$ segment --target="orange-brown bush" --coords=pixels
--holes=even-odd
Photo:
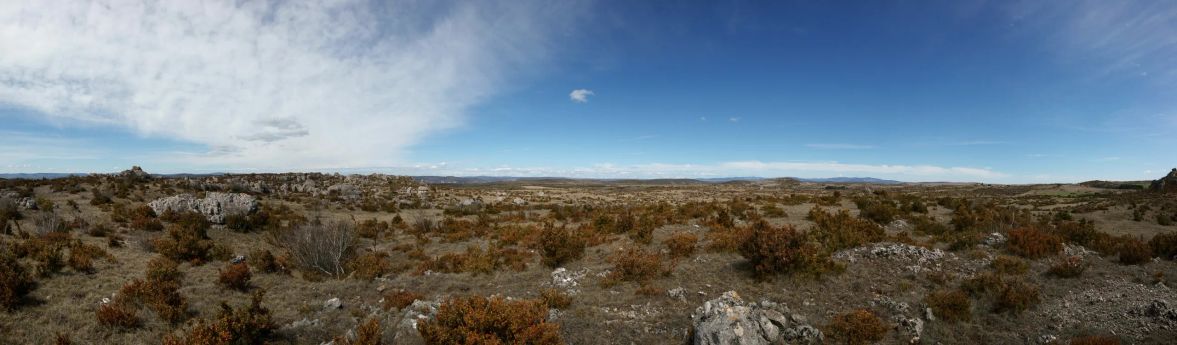
[[[553,268],[578,259],[582,257],[586,246],[584,239],[577,234],[563,227],[556,227],[550,223],[544,225],[543,229],[540,231],[539,240],[542,262],[546,266]]]
[[[113,256],[101,248],[96,246],[82,243],[79,241],[74,241],[70,246],[70,254],[67,263],[71,268],[78,272],[90,273],[94,272],[93,259],[100,258],[105,258],[108,260],[113,260]]]
[[[247,263],[241,262],[242,263],[230,264],[223,269],[219,270],[218,283],[224,288],[245,292],[250,288],[251,271],[249,266]]]
[[[1071,345],[1120,345],[1121,341],[1117,337],[1106,335],[1089,335],[1091,336],[1086,336],[1074,338],[1068,343]]]
[[[1037,229],[1033,227],[1023,227],[1008,231],[1008,236],[1007,249],[1013,254],[1028,258],[1035,259],[1057,254],[1062,250],[1062,241],[1060,237]]]
[[[348,263],[348,267],[354,277],[363,280],[372,280],[391,272],[392,267],[388,260],[388,254],[384,252],[371,252],[358,256]]]
[[[1003,274],[1012,274],[1017,275],[1025,273],[1028,270],[1029,266],[1025,261],[1015,256],[999,255],[991,263],[991,267],[997,272]]]
[[[832,214],[827,212],[816,206],[807,215],[817,224],[807,235],[820,243],[829,252],[860,246],[869,243],[881,241],[885,238],[886,234],[882,227],[872,221],[852,216],[847,210],[840,210]]]
[[[97,321],[101,324],[107,326],[125,329],[137,328],[141,323],[141,319],[138,317],[136,309],[128,306],[122,302],[113,302],[100,305],[96,312]]]
[[[674,234],[667,238],[663,242],[667,247],[669,251],[669,255],[673,258],[690,258],[694,253],[698,240],[698,236],[688,233],[683,232]]]
[[[708,242],[706,247],[709,251],[716,252],[739,252],[741,246],[746,240],[750,232],[747,228],[721,227],[713,227],[704,235]]]
[[[1157,234],[1148,242],[1154,254],[1164,259],[1171,260],[1177,260],[1177,232],[1167,232],[1165,233]]]
[[[182,273],[177,270],[178,265],[173,261],[164,257],[157,257],[149,261],[144,280],[135,279],[123,286],[116,297],[115,303],[122,303],[129,306],[146,306],[156,313],[160,318],[172,323],[179,323],[187,317],[187,301],[178,291],[181,285]]]
[[[9,252],[6,246],[0,243],[0,308],[8,310],[12,310],[22,302],[23,298],[37,286],[36,282],[31,275],[18,261],[15,255]]]
[[[789,224],[782,227],[774,227],[763,221],[759,221],[753,224],[749,233],[740,247],[740,254],[752,264],[755,275],[759,278],[767,278],[774,274],[791,273],[802,273],[819,275],[833,267],[833,263],[828,258],[817,243],[813,242],[803,233],[796,231]]]
[[[401,289],[403,290],[390,291],[384,294],[382,305],[383,309],[387,311],[393,309],[402,309],[410,305],[415,301],[426,297],[421,294],[415,292]]]
[[[210,322],[200,320],[182,336],[170,334],[164,338],[163,344],[168,345],[198,344],[203,345],[256,344],[264,344],[278,327],[272,322],[269,310],[261,306],[265,291],[259,290],[252,295],[250,305],[234,308],[223,302],[221,304],[221,308],[216,319]]]
[[[1144,263],[1148,261],[1152,258],[1152,251],[1150,246],[1142,241],[1135,239],[1127,239],[1121,243],[1117,252],[1119,263],[1127,265],[1135,265]]]
[[[966,293],[960,290],[938,290],[930,293],[925,297],[925,302],[929,308],[931,308],[936,317],[951,323],[970,320],[972,315],[972,305],[971,301]]]
[[[1019,313],[1038,304],[1040,300],[1038,287],[1018,279],[1014,279],[1005,283],[998,292],[994,301],[994,312],[1011,312],[1015,314]]]
[[[609,260],[614,264],[614,267],[602,282],[606,286],[611,286],[623,281],[628,281],[642,283],[648,282],[660,274],[667,274],[670,272],[663,269],[662,259],[657,253],[648,251],[637,247],[632,247],[615,253]]]
[[[186,261],[196,265],[209,261],[214,244],[207,235],[208,224],[201,215],[195,214],[200,220],[195,220],[190,216],[182,216],[181,220],[168,226],[167,235],[154,240],[154,245],[157,252],[166,257],[178,261]]]
[[[992,272],[982,272],[961,282],[960,286],[962,290],[973,296],[979,296],[990,293],[994,293],[1001,290],[1005,283],[1001,276]]]
[[[508,301],[500,297],[487,298],[478,296],[452,298],[444,302],[439,307],[436,318],[419,323],[419,331],[426,344],[531,344],[540,345],[563,344],[558,325],[546,322],[548,314],[547,306],[544,302],[536,300],[524,300]]]
[[[273,273],[282,271],[282,268],[269,250],[263,249],[259,249],[250,253],[247,261],[253,269],[259,272],[266,273]]]
[[[163,224],[158,220],[156,215],[152,208],[146,205],[141,205],[130,210],[127,215],[129,219],[129,227],[132,229],[146,231],[159,231],[164,229]]]
[[[561,290],[552,288],[548,288],[541,290],[540,297],[549,308],[565,309],[572,304],[572,298]]]
[[[1074,278],[1080,276],[1085,270],[1087,266],[1083,261],[1082,257],[1078,256],[1069,256],[1069,257],[1059,260],[1052,264],[1046,273],[1056,277],[1065,278]]]
[[[889,328],[871,311],[867,309],[858,309],[848,313],[836,316],[826,328],[826,334],[836,343],[859,345],[875,343],[882,340]]]
[[[380,319],[376,318],[370,318],[357,325],[354,332],[355,336],[353,340],[344,336],[336,337],[333,341],[334,344],[345,345],[378,345],[382,344],[382,339],[383,331],[380,323]]]

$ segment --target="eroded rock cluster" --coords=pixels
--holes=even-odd
[[[190,194],[182,194],[156,199],[148,204],[156,214],[162,214],[169,210],[176,212],[195,212],[205,215],[210,222],[217,224],[223,224],[226,216],[234,214],[248,214],[258,211],[258,202],[256,198],[250,195],[242,193],[209,192],[204,198],[198,198]]]
[[[741,345],[774,344],[784,342],[792,344],[820,344],[824,338],[820,330],[806,323],[806,319],[802,315],[790,313],[789,309],[784,305],[768,301],[747,303],[734,291],[728,291],[718,298],[706,302],[692,315],[693,335],[690,343],[697,345]]]

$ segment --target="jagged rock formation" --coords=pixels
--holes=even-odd
[[[1170,193],[1177,193],[1177,168],[1173,168],[1168,175],[1152,182],[1150,186],[1150,190],[1155,192]]]
[[[122,171],[116,175],[119,177],[126,178],[134,180],[146,180],[151,179],[151,175],[145,172],[141,167],[137,166],[133,166],[131,169]]]
[[[767,301],[759,303],[745,303],[735,291],[728,291],[718,298],[705,302],[692,316],[692,323],[694,330],[691,343],[695,345],[740,345],[775,344],[783,342],[791,344],[821,344],[824,338],[820,330],[805,323],[805,318],[797,314],[789,313],[788,308],[780,304]]]
[[[190,194],[183,194],[166,197],[155,200],[148,204],[156,214],[162,214],[168,210],[179,212],[197,212],[205,215],[210,222],[217,224],[224,224],[225,216],[233,214],[249,214],[257,211],[258,205],[256,198],[250,195],[241,193],[232,193],[210,192],[203,198],[197,198]]]

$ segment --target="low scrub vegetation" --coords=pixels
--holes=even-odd
[[[630,282],[636,282],[643,285],[660,275],[665,275],[670,273],[663,266],[662,258],[657,253],[636,247],[632,247],[618,252],[610,259],[614,266],[608,275],[604,277],[603,284],[606,286],[611,286],[623,281]]]
[[[509,301],[500,297],[491,297],[472,296],[454,298],[441,303],[435,319],[421,322],[418,329],[426,344],[526,344],[545,345],[564,344],[557,324],[547,322],[548,312],[546,303],[538,300],[519,300]]]
[[[1034,227],[1022,227],[1009,231],[1008,236],[1007,249],[1010,253],[1027,258],[1035,259],[1058,254],[1062,249],[1062,239],[1058,236],[1040,230]]]
[[[244,262],[239,263],[230,264],[219,271],[218,282],[223,288],[245,292],[250,288],[250,282],[252,275],[249,265]]]
[[[951,323],[971,320],[972,312],[972,303],[968,295],[964,291],[958,290],[938,290],[932,292],[925,297],[925,302],[928,307],[931,308],[936,318],[944,320]]]
[[[36,288],[37,284],[32,275],[19,262],[16,256],[8,250],[7,246],[0,242],[0,309],[11,310],[20,305],[26,295]]]
[[[775,227],[763,222],[758,222],[752,226],[749,234],[740,247],[740,254],[749,261],[756,276],[763,279],[776,274],[795,273],[801,273],[819,275],[831,269],[833,265],[825,251],[817,242],[812,240],[804,233],[796,231],[791,226]]]
[[[872,344],[881,341],[886,334],[889,328],[876,314],[868,309],[858,309],[847,313],[835,316],[825,328],[825,333],[834,343],[843,344],[859,345]]]
[[[1152,259],[1152,250],[1150,246],[1142,241],[1135,239],[1127,239],[1121,243],[1117,251],[1119,263],[1127,265],[1139,265]]]
[[[315,274],[322,274],[333,277],[340,277],[347,273],[346,265],[355,255],[357,239],[353,224],[346,222],[316,222],[270,231],[274,243],[287,250],[294,264],[301,270]]]
[[[170,334],[164,338],[163,344],[168,345],[201,344],[223,345],[238,344],[264,344],[278,327],[271,319],[270,311],[261,305],[264,295],[264,290],[259,290],[253,294],[249,305],[234,308],[223,302],[216,318],[210,321],[198,320],[194,326],[181,335]]]
[[[1087,265],[1081,256],[1070,256],[1054,262],[1047,271],[1047,274],[1059,278],[1075,278],[1080,276],[1086,270]]]
[[[542,229],[539,236],[539,243],[542,261],[543,265],[552,268],[558,267],[564,264],[578,259],[582,257],[587,243],[577,234],[563,227],[556,227],[549,222]]]

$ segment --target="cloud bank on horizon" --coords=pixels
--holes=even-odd
[[[196,165],[287,168],[317,168],[396,163],[404,150],[429,134],[463,124],[465,109],[493,95],[521,66],[534,64],[544,59],[549,32],[556,31],[569,9],[530,1],[478,2],[448,4],[401,1],[389,3],[357,1],[305,2],[265,1],[47,1],[0,2],[0,104],[33,111],[48,122],[71,125],[122,127],[146,136],[173,138],[205,145],[211,149],[181,158]]]

